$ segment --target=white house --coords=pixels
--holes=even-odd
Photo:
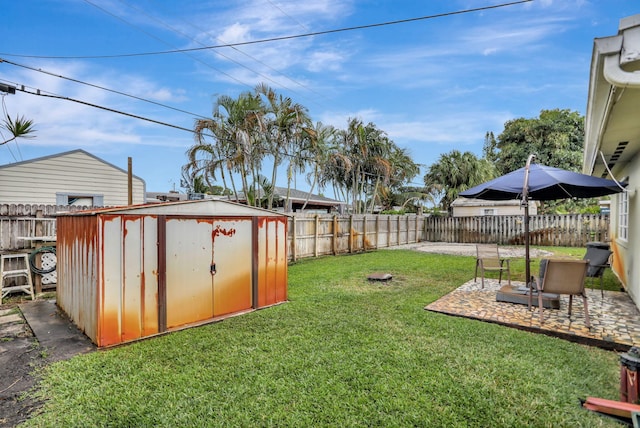
[[[128,204],[128,172],[85,151],[79,149],[53,155],[0,166],[0,204],[82,205],[93,206],[123,206]],[[132,204],[145,203],[145,182],[137,176],[132,176]]]
[[[585,146],[583,172],[600,177],[613,178],[628,182],[627,191],[613,196],[610,209],[610,227],[611,245],[614,255],[612,268],[635,303],[640,307],[640,265],[637,261],[637,256],[640,252],[640,196],[638,192],[640,179],[640,14],[621,19],[617,35],[595,39],[591,65],[585,131]]]
[[[492,201],[469,198],[458,198],[451,203],[453,217],[479,216],[496,215],[524,215],[524,209],[521,204],[521,200],[515,200]],[[529,201],[529,215],[537,215],[537,210],[539,203],[536,201]]]

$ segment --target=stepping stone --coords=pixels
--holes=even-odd
[[[367,279],[370,281],[388,281],[392,279],[392,275],[389,273],[375,273],[368,275]]]
[[[3,326],[0,332],[0,338],[14,338],[18,337],[25,336],[27,332],[25,324],[12,324]]]
[[[22,317],[18,314],[16,312],[16,314],[1,316],[0,319],[0,325],[3,325],[16,322],[23,322],[23,321]]]
[[[0,317],[4,316],[12,312],[16,312],[15,311],[14,309],[2,309],[4,310],[0,310]]]

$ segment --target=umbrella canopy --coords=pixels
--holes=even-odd
[[[526,166],[522,168],[459,193],[459,196],[488,200],[498,200],[521,199],[524,210],[525,250],[525,273],[527,280],[527,284],[531,286],[529,245],[530,243],[528,203],[529,199],[543,201],[570,198],[591,198],[621,192],[626,184],[620,184],[616,181],[596,177],[539,164],[531,163],[536,155],[530,155],[527,160]],[[529,305],[531,308],[531,293],[529,293]]]
[[[558,168],[551,167],[539,164],[531,163],[529,169],[528,199],[543,201],[570,198],[586,198],[597,197],[622,191],[622,189],[615,181],[591,176]],[[498,200],[521,199],[523,195],[526,166],[510,173],[474,187],[460,193],[459,196],[488,200]]]

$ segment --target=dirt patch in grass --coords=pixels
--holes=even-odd
[[[41,348],[17,307],[17,303],[0,305],[0,427],[13,427],[27,420],[35,409],[39,408],[41,403],[31,398],[27,394],[37,383],[37,371],[46,364],[46,352]]]

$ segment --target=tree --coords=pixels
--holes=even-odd
[[[440,202],[442,209],[449,210],[451,204],[457,197],[460,192],[489,180],[495,177],[496,171],[494,165],[486,159],[477,157],[472,152],[463,152],[454,150],[449,153],[441,155],[438,161],[430,166],[424,178],[425,186],[436,194],[439,192],[444,192]]]
[[[271,183],[275,183],[277,176],[277,171],[284,159],[288,159],[287,176],[287,197],[285,203],[285,208],[288,204],[291,183],[295,170],[304,169],[307,160],[300,156],[304,138],[302,133],[305,128],[310,126],[310,120],[306,108],[298,103],[294,103],[292,99],[278,94],[266,84],[259,84],[255,90],[256,94],[263,98],[264,106],[263,118],[265,129],[263,133],[266,149],[273,159],[273,164],[271,178]],[[271,209],[273,205],[273,192],[268,196],[267,208]]]
[[[500,176],[525,166],[527,157],[531,154],[536,154],[536,162],[550,166],[575,171],[580,171],[582,164],[584,137],[584,117],[577,112],[564,109],[553,110],[542,110],[538,118],[525,119],[519,118],[506,122],[504,130],[498,137],[497,143],[493,146],[485,141],[485,148],[497,148],[494,152],[496,165]],[[573,212],[585,209],[586,206],[595,204],[594,200],[588,199],[577,201],[563,200],[546,202],[540,206],[539,213],[556,213]]]
[[[304,210],[317,184],[319,188],[324,189],[323,175],[323,171],[327,165],[330,150],[333,145],[336,132],[335,128],[331,126],[326,126],[321,122],[317,122],[313,128],[305,129],[306,137],[302,140],[306,142],[303,152],[309,156],[309,162],[311,166],[311,170],[306,176],[307,183],[311,186],[306,199],[301,209]]]
[[[567,110],[557,109],[553,110],[542,110],[539,117],[531,119],[519,118],[506,122],[503,132],[498,136],[495,155],[496,166],[501,176],[524,166],[529,155],[535,154],[538,162],[546,165],[569,170],[577,171],[581,168],[584,139],[584,118],[578,112]]]
[[[215,177],[215,172],[218,168],[223,176],[226,172],[230,178],[233,190],[237,201],[238,197],[233,177],[234,172],[240,175],[244,195],[255,194],[261,164],[266,152],[262,138],[264,131],[263,115],[264,109],[260,97],[250,92],[243,92],[235,99],[226,95],[219,96],[214,107],[212,119],[196,119],[195,130],[196,144],[186,152],[190,163],[184,167],[196,171],[205,171],[210,177]],[[205,137],[213,138],[213,143],[208,143]],[[209,131],[212,135],[207,135],[204,131]]]
[[[317,186],[322,190],[327,186],[333,186],[334,194],[353,205],[353,212],[357,214],[371,209],[397,187],[412,179],[420,170],[405,150],[398,148],[385,132],[372,123],[365,124],[359,119],[349,119],[346,130],[337,130],[319,122],[313,125],[305,107],[261,84],[252,92],[241,93],[237,98],[224,95],[218,97],[214,106],[212,118],[196,120],[194,128],[196,142],[187,152],[188,162],[183,168],[184,182],[193,186],[195,177],[201,177],[210,189],[218,178],[222,180],[224,189],[228,189],[227,180],[238,200],[234,176],[242,181],[242,191],[249,201],[272,208],[279,168],[286,165],[287,194],[285,204],[287,208],[292,184],[297,176],[304,174],[312,190]],[[263,172],[263,163],[271,167],[270,175]],[[259,187],[266,198],[258,197]]]
[[[2,137],[2,142],[0,142],[0,146],[6,144],[19,138],[35,138],[34,134],[35,130],[33,121],[27,119],[22,116],[17,116],[14,120],[7,114],[3,121],[2,127],[6,129],[11,135],[11,137],[7,139],[0,133]]]
[[[485,135],[485,139],[483,147],[483,158],[495,164],[498,156],[497,152],[498,148],[496,139],[493,132],[487,132]]]

